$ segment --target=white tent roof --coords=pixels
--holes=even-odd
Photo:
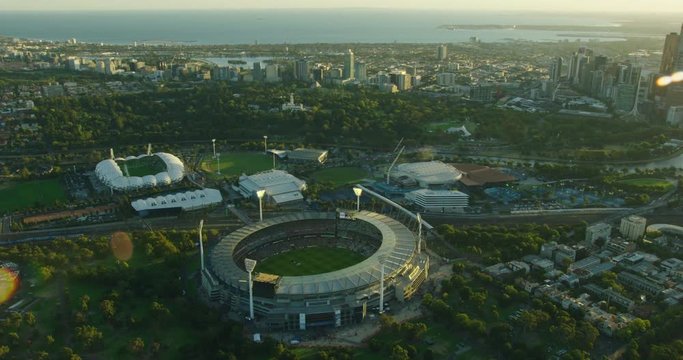
[[[129,176],[125,176],[116,161],[111,159],[107,159],[102,161],[96,165],[95,172],[99,180],[109,187],[119,190],[130,190],[145,187],[152,187],[169,184],[181,181],[184,176],[184,166],[181,160],[174,155],[167,153],[160,152],[153,154],[160,158],[166,165],[166,170],[155,175],[150,174],[143,177]],[[129,156],[125,158],[118,158],[115,160],[128,160],[139,159],[150,155],[145,154],[138,156]]]

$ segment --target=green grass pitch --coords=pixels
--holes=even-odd
[[[38,205],[51,205],[58,201],[66,201],[66,195],[59,179],[49,179],[47,180],[39,180],[15,182],[7,182],[0,184],[0,213],[28,208]]]
[[[116,161],[124,175],[142,177],[148,175],[154,175],[167,170],[165,162],[159,157],[155,155],[135,159],[120,161]]]
[[[220,168],[221,176],[237,176],[245,173],[249,175],[262,171],[272,169],[273,165],[272,155],[264,155],[263,153],[249,152],[230,152],[220,154]],[[218,164],[217,160],[213,158],[211,153],[202,160],[201,169],[213,175],[217,176],[216,171]]]
[[[320,182],[327,181],[333,182],[336,186],[340,186],[352,183],[356,183],[364,179],[368,175],[366,171],[358,167],[338,167],[336,168],[326,168],[312,173],[310,177]]]
[[[318,247],[309,247],[289,251],[269,257],[259,262],[254,271],[284,276],[300,276],[320,274],[335,271],[345,268],[363,261],[365,257],[350,250],[340,248]]]

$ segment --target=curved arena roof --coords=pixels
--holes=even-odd
[[[451,165],[438,161],[431,161],[429,162],[425,162],[405,163],[397,165],[391,176],[397,178],[404,176],[412,179],[422,187],[426,187],[433,185],[452,184],[461,179],[463,175],[462,172]]]
[[[382,242],[380,248],[372,255],[363,261],[344,269],[327,273],[305,276],[282,276],[276,289],[276,295],[291,296],[319,295],[329,293],[341,292],[364,288],[377,284],[380,280],[381,268],[379,260],[380,256],[386,256],[385,265],[385,279],[392,277],[399,273],[412,258],[416,249],[416,238],[412,231],[394,219],[377,213],[363,211],[353,215],[355,221],[363,221],[369,223],[382,233]],[[220,280],[233,287],[239,288],[243,286],[240,281],[248,278],[248,274],[233,260],[233,253],[240,242],[259,231],[275,225],[284,223],[318,219],[335,221],[335,213],[297,213],[273,219],[269,219],[240,229],[223,238],[212,252],[210,259],[211,268]]]
[[[130,160],[143,158],[152,155],[129,156],[125,158],[107,159],[100,162],[96,165],[95,172],[99,180],[107,186],[117,190],[132,190],[141,188],[168,185],[172,183],[181,181],[184,176],[184,165],[180,159],[174,155],[162,152],[152,154],[159,157],[166,164],[166,171],[160,172],[154,175],[138,176],[125,176],[116,161]]]

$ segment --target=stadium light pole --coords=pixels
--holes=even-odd
[[[202,239],[202,234],[204,221],[203,218],[200,222],[198,230],[199,234],[199,239],[200,255],[201,271],[204,271],[205,267],[204,258],[204,251]]]
[[[386,255],[381,255],[377,258],[380,264],[380,273],[381,271],[380,280],[380,285],[379,314],[382,314],[384,311],[384,281],[385,265]]]
[[[249,315],[250,321],[254,319],[253,296],[253,288],[252,273],[258,261],[251,259],[245,258],[244,260],[245,268],[248,273],[248,278],[249,300]]]
[[[259,202],[259,218],[262,223],[263,220],[263,211],[262,200],[264,196],[266,191],[263,189],[261,189],[256,191],[256,194],[258,198]]]
[[[263,136],[264,142],[264,154],[267,154],[267,142],[268,136],[266,135]]]
[[[213,153],[214,158],[216,158],[216,143],[215,145],[216,139],[214,139],[216,138],[212,139]]]
[[[357,187],[353,187],[353,191],[357,198],[357,211],[360,211],[360,198],[364,189]]]
[[[220,153],[218,153],[216,154],[217,166],[217,174],[219,175],[221,174],[220,169]]]
[[[417,253],[420,254],[421,253],[422,233],[422,219],[420,214],[418,211],[417,215],[418,229],[418,236],[417,249]]]

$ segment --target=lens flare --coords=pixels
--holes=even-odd
[[[671,78],[673,82],[679,82],[683,81],[683,71],[679,71],[671,75]]]
[[[0,268],[0,304],[3,304],[11,299],[16,292],[19,286],[19,276],[14,272],[8,269],[4,268]]]
[[[672,83],[672,77],[668,76],[664,76],[659,78],[658,78],[656,82],[658,87],[659,86],[662,87],[667,86]]]
[[[113,254],[118,260],[127,261],[132,257],[133,253],[133,244],[128,234],[124,232],[114,232],[111,237],[110,246]]]

